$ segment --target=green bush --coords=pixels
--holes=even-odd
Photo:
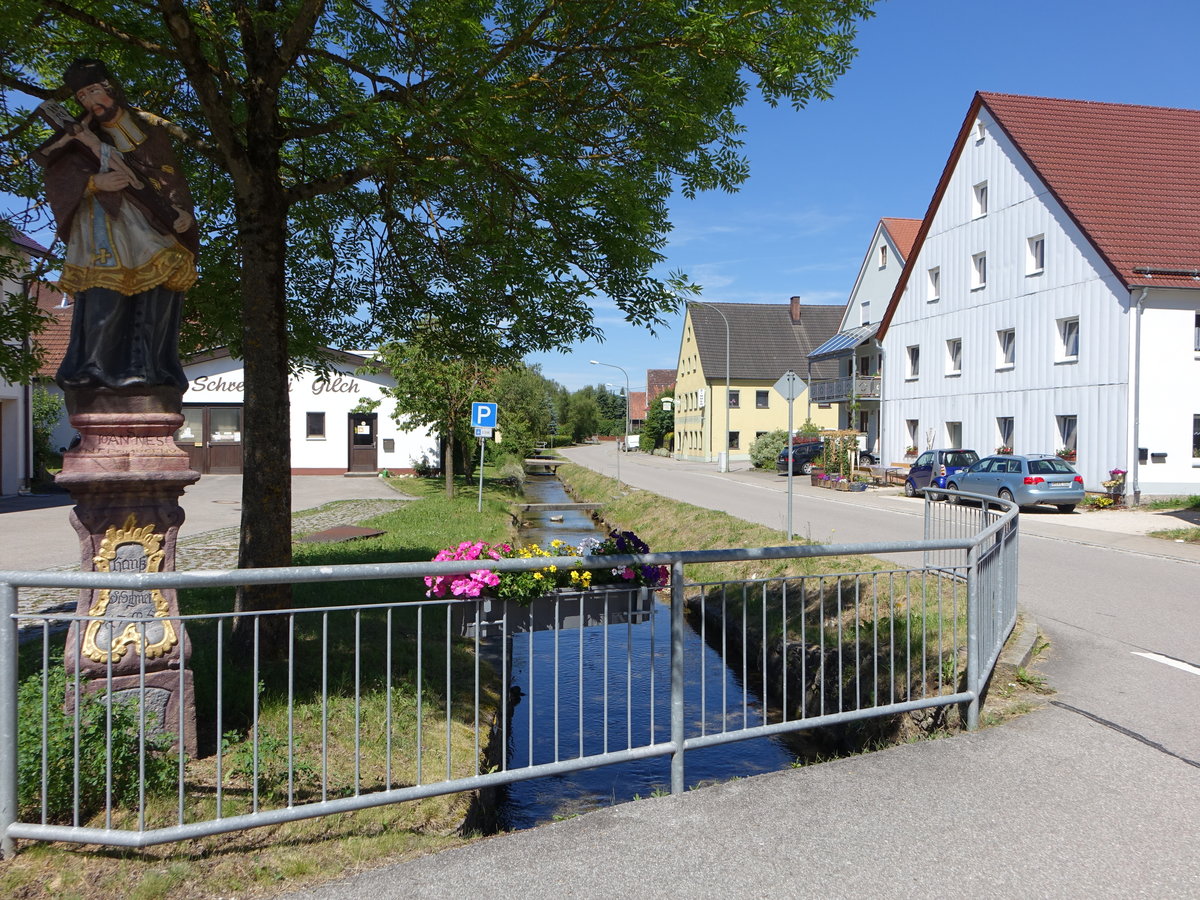
[[[64,712],[68,680],[61,661],[52,664],[46,678],[45,787],[46,816],[49,823],[71,823],[75,806],[75,713]],[[18,697],[19,711],[18,797],[19,815],[29,821],[40,821],[42,809],[43,721],[43,674],[37,673],[21,681]],[[107,788],[106,773],[108,703],[104,694],[83,692],[79,709],[79,765],[78,808],[83,822],[104,809]],[[111,780],[113,808],[137,808],[139,797],[139,717],[136,703],[119,700],[112,704]],[[144,781],[147,795],[166,793],[175,787],[178,763],[177,755],[168,751],[170,738],[147,736]]]
[[[764,434],[753,442],[749,452],[751,461],[756,468],[774,468],[779,453],[783,451],[788,442],[788,433],[784,430],[776,430]]]

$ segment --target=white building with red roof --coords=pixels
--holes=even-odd
[[[1200,491],[1200,206],[1200,111],[980,93],[971,104],[877,334],[886,353],[882,389],[884,456],[899,459],[906,447],[969,447],[986,456],[1003,447],[1018,453],[1065,453],[1082,473],[1089,490],[1099,490],[1113,468],[1128,471],[1128,490],[1148,494],[1188,494]]]

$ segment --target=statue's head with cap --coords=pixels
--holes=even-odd
[[[126,105],[125,98],[119,84],[112,77],[104,62],[96,59],[81,58],[74,61],[64,73],[64,82],[87,113],[91,112],[99,121],[104,121],[117,113],[117,108]]]

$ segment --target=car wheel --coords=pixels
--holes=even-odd
[[[1012,493],[1006,488],[999,490],[998,495],[999,499],[1011,502],[1015,502],[1015,499]]]
[[[910,480],[906,480],[904,486],[904,495],[911,498],[916,496],[916,489],[914,484]]]
[[[801,464],[800,469],[800,474],[805,475],[811,475],[813,467],[813,463],[810,461]]]
[[[925,495],[930,502],[939,502],[945,499],[945,495],[926,488]]]
[[[957,505],[964,505],[966,501],[960,496],[953,497],[953,502]],[[950,491],[958,491],[959,489],[956,483],[951,482],[947,486]]]
[[[1075,504],[1060,504],[1056,506],[1060,513],[1071,513],[1075,510],[1076,506]]]

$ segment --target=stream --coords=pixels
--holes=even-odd
[[[515,634],[511,639],[511,689],[519,689],[522,697],[512,713],[507,752],[510,768],[545,763],[585,753],[611,752],[670,739],[670,606],[661,595],[647,622]],[[526,828],[593,809],[670,791],[670,756],[662,756],[518,782],[501,788],[496,816],[501,830]],[[756,693],[743,694],[742,681],[688,623],[684,639],[686,667],[685,709],[699,710],[702,690],[712,711],[703,724],[694,716],[687,723],[687,735],[722,730],[720,696],[728,697],[729,728],[762,723],[761,703]],[[687,752],[684,778],[687,788],[788,768],[798,757],[778,738],[759,738]],[[605,535],[585,511],[527,513],[529,525],[521,531],[521,541],[546,546],[556,538],[575,546],[584,537]],[[558,478],[532,475],[525,484],[527,502],[555,503],[571,501]]]

